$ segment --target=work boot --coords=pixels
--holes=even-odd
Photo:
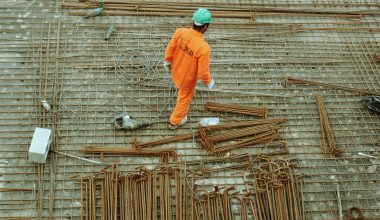
[[[172,130],[176,129],[180,126],[184,125],[187,121],[187,116],[185,116],[180,122],[178,125],[172,125],[170,122],[169,127],[169,129],[173,129]]]

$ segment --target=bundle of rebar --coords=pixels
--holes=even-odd
[[[337,147],[334,140],[334,136],[333,131],[331,127],[330,122],[328,115],[322,96],[318,95],[315,96],[317,105],[320,118],[321,128],[321,135],[322,141],[321,139],[322,144],[321,146],[323,151],[334,156],[337,156],[342,153],[342,150]],[[326,142],[327,139],[327,144]]]
[[[278,132],[280,127],[274,124],[264,124],[262,125],[253,126],[225,132],[220,134],[212,134],[212,131],[206,127],[199,128],[198,140],[202,148],[214,153],[219,154],[229,151],[236,148],[253,145],[261,143],[269,142],[280,137]],[[226,141],[242,138],[244,137],[250,137],[246,140],[240,141],[236,143],[224,146],[220,146],[220,143]]]
[[[220,191],[218,187],[214,187],[214,190],[210,192],[204,191],[202,193],[198,198],[193,200],[191,210],[194,210],[193,217],[192,219],[206,219],[210,220],[229,219],[234,219],[231,203],[232,195],[228,192],[235,188],[234,186],[230,186],[225,189]]]
[[[285,219],[300,220],[306,219],[304,212],[302,189],[303,186],[302,179],[294,174],[292,170],[293,165],[285,160],[274,161],[271,157],[265,156],[258,158],[263,161],[260,167],[252,173],[253,180],[246,181],[247,192],[242,195],[235,191],[235,186],[228,186],[224,189],[214,186],[213,190],[209,191],[202,189],[196,189],[196,196],[192,196],[192,202],[189,208],[194,211],[190,219],[210,219],[214,220],[225,219],[234,219],[237,217],[240,219],[281,220]],[[233,207],[237,210],[239,210],[238,214],[233,212]]]
[[[246,199],[249,203],[247,205],[247,209],[250,210],[254,218],[252,219],[273,220],[280,220],[284,219],[301,220],[305,220],[302,192],[302,179],[294,175],[292,171],[292,164],[285,160],[273,161],[271,157],[267,157],[265,162],[260,167],[258,171],[254,174],[255,180],[252,184],[254,187],[254,193],[248,191]]]
[[[184,181],[180,179],[180,171],[172,167],[162,166],[156,170],[149,170],[143,167],[136,171],[126,175],[122,175],[118,169],[118,165],[112,165],[111,167],[103,169],[100,173],[86,177],[80,176],[80,182],[82,191],[81,204],[82,202],[81,219],[87,219],[85,220],[105,219],[138,220],[143,219],[149,220],[162,219],[174,219],[173,216],[178,216],[177,219],[186,219],[182,217],[178,217],[184,214],[183,200],[183,185]]]
[[[88,154],[105,154],[122,155],[126,155],[153,156],[158,156],[167,155],[175,157],[177,157],[177,155],[176,150],[171,148],[167,149],[161,149],[163,150],[157,149],[151,149],[131,148],[116,147],[110,146],[93,146],[89,145],[84,147],[81,151]]]
[[[81,219],[91,220],[98,219],[110,219],[133,220],[145,219],[150,220],[164,219],[168,220],[172,219],[181,220],[190,219],[194,220],[205,219],[215,220],[224,219],[252,219],[275,220],[285,219],[304,220],[302,192],[302,183],[300,178],[295,176],[292,171],[293,165],[284,160],[274,161],[270,156],[261,156],[254,160],[260,163],[259,169],[253,169],[252,160],[249,166],[240,167],[240,169],[253,171],[252,175],[247,176],[245,184],[247,194],[242,192],[233,185],[226,185],[222,187],[214,185],[211,190],[209,185],[199,185],[199,179],[204,178],[210,178],[199,174],[199,169],[189,169],[181,164],[174,165],[166,164],[157,165],[154,169],[148,169],[140,166],[124,174],[119,170],[119,166],[115,164],[104,168],[100,172],[87,176],[76,175],[76,177],[81,186],[81,202],[82,206]],[[242,155],[245,157],[250,155]]]
[[[263,107],[258,107],[248,106],[236,104],[226,104],[211,102],[207,102],[205,105],[205,109],[208,110],[216,111],[221,112],[226,112],[242,114],[255,116],[259,116],[265,118],[267,117],[268,111],[267,113],[267,108]]]
[[[261,125],[244,128],[231,131],[228,131],[221,134],[209,135],[207,137],[203,136],[205,132],[201,132],[201,138],[207,138],[208,142],[212,143],[229,140],[244,137],[250,136],[263,133],[265,132],[279,129],[279,127],[271,124],[267,124],[265,125]],[[204,131],[208,129],[200,129]]]
[[[143,142],[137,142],[133,143],[134,147],[141,148],[146,148],[161,145],[169,143],[171,143],[186,140],[190,139],[195,138],[199,135],[198,134],[197,132],[193,133],[189,133],[175,136],[172,136],[168,137],[153,141],[147,142],[141,143]]]
[[[140,172],[131,174],[126,176],[121,176],[120,190],[120,219],[156,219],[157,217],[158,209],[157,204],[158,200],[156,196],[157,192],[157,173],[142,169]],[[166,201],[167,197],[162,197],[162,201]],[[164,184],[167,185],[166,181]]]
[[[215,148],[213,151],[214,153],[219,154],[229,151],[233,149],[248,146],[250,146],[262,143],[270,142],[277,138],[278,136],[278,130],[270,130],[266,132],[264,132],[246,140],[242,141],[232,144]]]
[[[207,126],[203,126],[203,128],[207,128],[206,129],[215,131],[216,130],[228,129],[238,128],[249,127],[267,124],[279,124],[287,121],[287,119],[285,118],[275,118],[271,119],[265,119],[249,121],[240,122],[236,122],[224,124],[215,125]]]
[[[287,119],[283,118],[276,118],[272,119],[266,119],[250,121],[241,122],[237,122],[225,124],[206,126],[199,128],[199,131],[192,133],[183,134],[164,138],[154,141],[141,143],[142,142],[137,142],[133,143],[135,148],[143,148],[152,147],[165,144],[170,143],[187,140],[194,138],[198,138],[200,132],[204,132],[207,131],[207,133],[212,131],[216,131],[225,129],[228,130],[238,128],[252,127],[255,126],[270,124],[274,125],[282,123],[287,121]]]

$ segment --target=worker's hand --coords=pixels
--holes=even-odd
[[[211,82],[208,83],[207,86],[209,90],[213,89],[215,85],[215,83],[213,79],[212,78]]]
[[[166,71],[171,72],[171,62],[164,61],[164,64],[163,65]]]

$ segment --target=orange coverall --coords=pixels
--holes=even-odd
[[[178,89],[177,103],[170,118],[171,125],[178,125],[182,119],[187,115],[195,89],[197,79],[200,79],[205,85],[212,81],[211,75],[209,71],[210,57],[210,48],[208,44],[204,39],[202,34],[191,28],[178,28],[172,37],[166,49],[165,56],[165,60],[172,63],[171,73],[172,71],[172,79]]]

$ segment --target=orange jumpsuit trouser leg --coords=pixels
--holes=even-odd
[[[185,88],[187,89],[178,89],[178,95],[176,105],[170,118],[170,121],[172,125],[178,125],[182,119],[186,116],[189,111],[191,101],[193,97],[195,88],[189,89]]]

